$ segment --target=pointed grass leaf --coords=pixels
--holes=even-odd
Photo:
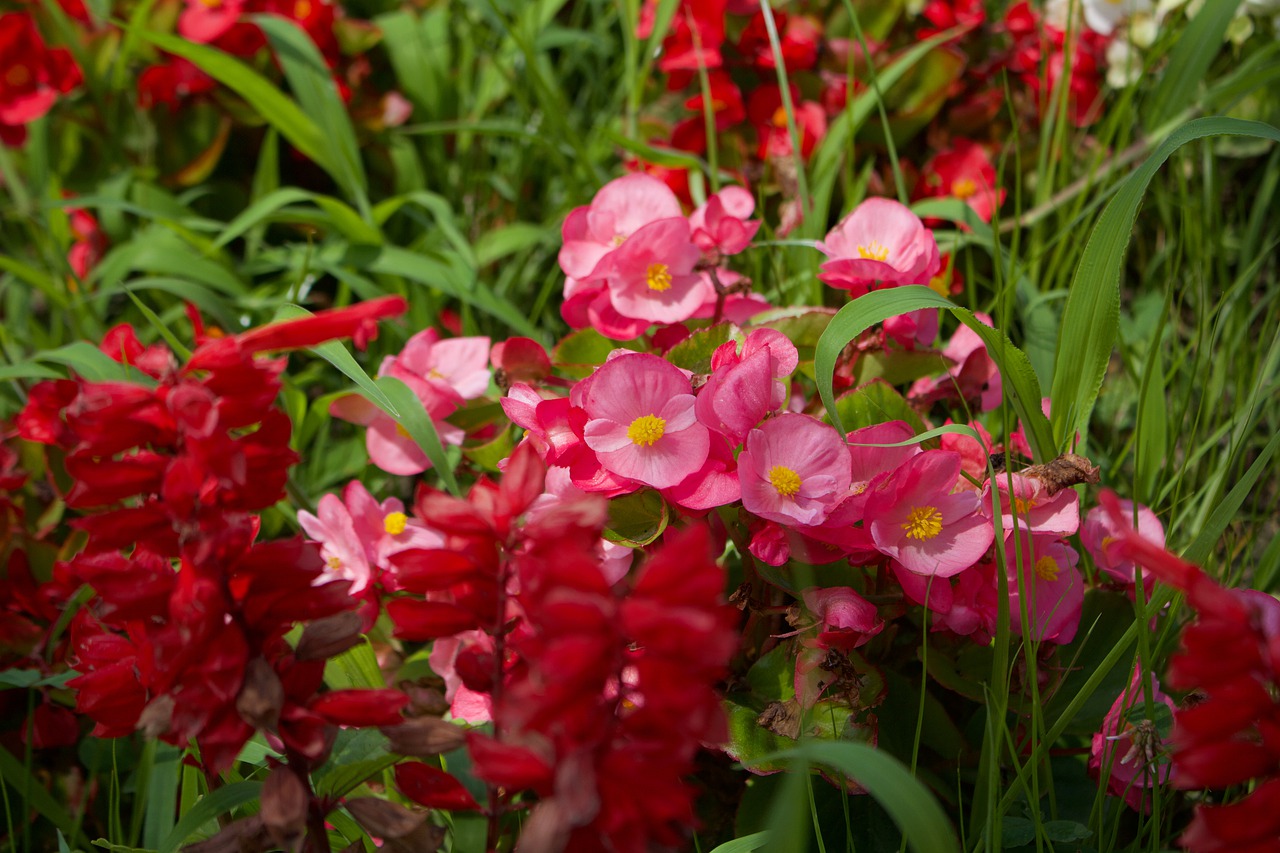
[[[458,484],[435,427],[419,398],[406,384],[392,376],[382,376],[376,382],[386,399],[390,400],[396,414],[387,411],[410,435],[427,456],[437,474],[450,493],[456,496],[461,494]]]
[[[1151,94],[1144,124],[1150,132],[1173,120],[1178,113],[1192,105],[1212,63],[1222,52],[1224,36],[1240,4],[1237,0],[1206,0],[1184,28],[1170,53],[1164,71]]]
[[[229,783],[209,792],[200,798],[180,819],[160,846],[159,853],[176,853],[183,844],[205,824],[236,808],[247,804],[259,798],[263,783],[254,781],[241,781]]]
[[[378,385],[370,378],[341,341],[333,340],[308,349],[327,361],[354,382],[365,397],[393,418],[397,418],[399,414],[392,402]],[[309,311],[299,306],[290,304],[279,307],[275,318],[278,321],[313,315]]]
[[[911,285],[870,292],[842,307],[822,334],[815,351],[815,371],[819,392],[831,423],[843,433],[847,432],[837,407],[833,387],[834,372],[837,361],[844,348],[872,326],[894,316],[926,308],[945,308],[981,338],[990,356],[1000,369],[1006,394],[1016,414],[1023,424],[1036,461],[1043,462],[1055,456],[1048,421],[1040,409],[1041,393],[1038,379],[1025,353],[1015,347],[1003,333],[981,322],[969,311],[958,306],[925,286]]]
[[[1052,391],[1052,427],[1057,447],[1067,449],[1076,434],[1086,432],[1108,366],[1118,331],[1121,275],[1141,200],[1155,173],[1176,150],[1195,140],[1222,135],[1235,135],[1280,141],[1280,130],[1262,123],[1229,118],[1213,117],[1193,120],[1176,129],[1121,186],[1100,215],[1089,236],[1070,285],[1057,346]]]
[[[262,14],[250,16],[268,38],[298,104],[306,115],[314,119],[322,130],[321,143],[333,168],[331,174],[357,206],[367,214],[366,177],[354,129],[347,109],[340,98],[333,76],[310,36],[294,21],[275,15]]]
[[[1236,517],[1247,498],[1252,494],[1259,479],[1266,470],[1272,457],[1280,446],[1280,433],[1275,433],[1244,474],[1225,497],[1220,501],[1194,540],[1182,552],[1181,558],[1201,566],[1210,556],[1229,523]]]
[[[233,57],[216,49],[168,34],[134,30],[142,38],[160,49],[189,61],[243,98],[266,122],[272,126],[302,154],[319,165],[342,185],[343,168],[331,159],[329,152],[330,145],[319,125],[299,107],[298,103],[284,94],[259,73]]]
[[[908,845],[916,853],[960,853],[960,848],[953,829],[944,812],[928,789],[897,760],[883,751],[862,742],[805,742],[796,747],[771,756],[769,760],[784,760],[827,766],[863,787],[888,812],[904,835]]]
[[[729,841],[719,845],[710,852],[713,853],[752,853],[756,851],[765,849],[769,842],[770,836],[768,832],[762,831]]]

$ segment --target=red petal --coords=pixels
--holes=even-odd
[[[352,689],[332,691],[323,695],[310,704],[311,710],[334,724],[360,727],[396,725],[404,721],[400,711],[408,705],[409,697],[399,691],[391,689],[363,690]]]
[[[396,783],[404,795],[414,801],[427,807],[451,811],[478,810],[479,806],[475,799],[457,779],[441,769],[419,762],[407,762],[395,766]]]
[[[401,598],[387,602],[387,611],[396,626],[395,636],[406,640],[423,641],[454,635],[462,631],[480,627],[480,619],[471,611],[450,603],[423,601]]]

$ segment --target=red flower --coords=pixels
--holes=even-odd
[[[178,57],[170,57],[165,63],[148,67],[138,77],[138,105],[144,109],[149,109],[158,105],[164,105],[175,111],[184,99],[213,91],[217,85],[215,80],[188,60]]]
[[[5,141],[10,144],[20,143],[25,136],[24,125],[46,114],[61,94],[67,93],[81,82],[82,76],[68,50],[48,48],[30,16],[22,13],[0,14],[0,56],[4,57],[3,71],[0,75],[0,125],[16,129],[5,132]]]
[[[1004,202],[1005,190],[996,186],[996,171],[985,149],[971,140],[956,138],[952,148],[941,151],[923,166],[915,197],[952,197],[962,200],[972,208],[982,221],[991,222],[995,211]]]

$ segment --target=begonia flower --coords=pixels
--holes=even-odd
[[[834,428],[807,415],[786,413],[766,421],[750,432],[738,460],[743,507],[755,515],[784,524],[816,525],[821,523],[849,490],[851,479],[849,455],[843,440]]]
[[[850,290],[855,297],[866,292],[872,283],[899,284],[927,284],[940,269],[941,261],[937,245],[932,234],[915,214],[899,202],[885,198],[873,197],[865,200],[838,224],[817,247],[829,258],[822,265],[819,279],[834,287]]]
[[[1084,598],[1084,582],[1076,566],[1079,556],[1073,549],[1053,536],[1029,535],[1024,532],[1018,534],[1016,557],[1013,536],[1006,539],[1005,551],[1009,578],[1010,631],[1018,634],[1022,629],[1022,602],[1024,598],[1029,620],[1028,635],[1033,641],[1066,644],[1074,638],[1079,624]]]
[[[1149,815],[1152,808],[1151,789],[1169,782],[1170,759],[1161,747],[1155,721],[1143,719],[1135,725],[1134,718],[1145,716],[1145,695],[1141,667],[1135,667],[1131,680],[1115,701],[1104,719],[1100,730],[1093,735],[1088,769],[1090,776],[1097,779],[1106,771],[1108,793],[1123,798],[1131,808]],[[1164,711],[1171,715],[1177,710],[1173,701],[1161,691],[1155,679],[1148,676],[1152,701],[1157,712]]]
[[[957,137],[950,148],[938,152],[922,168],[916,192],[917,197],[952,197],[964,201],[983,222],[991,222],[994,213],[1004,201],[1005,191],[996,185],[996,170],[986,150],[980,145],[970,140]]]
[[[1015,529],[1025,532],[1068,536],[1077,532],[1079,525],[1079,498],[1073,489],[1064,489],[1054,493],[1039,479],[1018,474],[1001,473],[985,486],[982,499],[994,517],[995,511],[992,506],[993,492],[999,495],[999,510],[1003,534],[1007,539]]]
[[[1122,557],[1116,548],[1121,530],[1102,506],[1093,508],[1087,515],[1080,531],[1082,544],[1100,569],[1120,583],[1131,585],[1136,584],[1136,566],[1133,560]],[[1163,526],[1155,514],[1147,506],[1137,505],[1137,533],[1158,548],[1165,547],[1165,535]],[[1120,500],[1120,510],[1126,520],[1132,519],[1134,512],[1134,503],[1128,500]],[[1149,570],[1142,569],[1144,581],[1150,574]]]

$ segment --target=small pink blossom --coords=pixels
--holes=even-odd
[[[1168,756],[1159,746],[1157,729],[1153,722],[1143,720],[1135,726],[1134,719],[1145,715],[1145,693],[1141,671],[1136,667],[1131,682],[1118,697],[1103,721],[1101,730],[1093,735],[1088,767],[1090,776],[1097,779],[1105,769],[1109,774],[1107,780],[1108,793],[1123,798],[1130,807],[1145,814],[1150,814],[1152,803],[1147,790],[1169,782],[1170,764]],[[1161,691],[1155,679],[1149,677],[1153,704],[1158,712],[1162,704],[1171,716],[1176,709],[1172,700]]]
[[[890,199],[873,197],[865,200],[832,230],[818,247],[830,259],[822,264],[819,279],[834,287],[850,290],[855,297],[867,291],[868,286],[876,282],[887,284],[927,284],[941,267],[939,250],[932,234],[915,214],[899,202]]]
[[[1136,584],[1135,563],[1118,553],[1119,549],[1114,547],[1122,537],[1123,530],[1117,527],[1111,517],[1100,506],[1094,508],[1087,514],[1081,530],[1081,541],[1097,566],[1117,581],[1127,585]],[[1164,527],[1154,513],[1146,506],[1138,505],[1137,518],[1139,535],[1160,549],[1165,547]],[[1120,500],[1120,509],[1128,524],[1133,517],[1134,505],[1131,500]],[[1143,581],[1150,575],[1149,570],[1142,568]]]
[[[954,492],[961,468],[960,455],[933,449],[909,459],[887,479],[878,484],[866,500],[865,521],[877,550],[901,563],[905,569],[918,574],[951,577],[976,563],[990,547],[994,536],[991,522],[982,514],[978,496],[971,492]]]
[[[848,491],[851,483],[849,456],[843,440],[834,428],[807,415],[786,413],[766,421],[750,432],[738,461],[743,507],[757,516],[785,524],[817,525],[822,523]]]
[[[615,251],[610,254],[605,276],[612,306],[624,317],[663,323],[673,323],[689,319],[707,298],[707,281],[693,270],[702,255],[691,239],[688,221],[682,217],[659,220],[643,227],[632,235]]]
[[[927,404],[947,398],[959,398],[976,406],[979,411],[990,411],[999,407],[1002,400],[1002,379],[997,366],[991,358],[981,337],[966,325],[960,325],[941,354],[951,363],[946,376],[941,379],[927,377],[917,380],[908,393],[912,400]],[[991,325],[991,320],[986,314],[975,314],[985,325]]]
[[[444,679],[446,688],[445,697],[450,703],[450,712],[453,718],[475,725],[492,721],[492,705],[489,693],[477,691],[468,687],[458,669],[459,657],[474,650],[491,656],[494,650],[493,638],[482,630],[472,630],[434,640],[429,660],[432,671]]]
[[[712,372],[697,396],[696,413],[703,424],[738,443],[769,413],[781,410],[787,399],[787,387],[781,380],[790,375],[798,365],[798,353],[793,343],[779,332],[769,329],[757,329],[748,334],[740,353],[736,341],[726,342],[714,352],[711,360]]]
[[[999,594],[995,574],[997,568],[994,563],[984,561],[953,577],[952,600],[950,608],[944,613],[939,614],[934,623],[934,630],[946,630],[957,635],[970,637],[978,645],[987,645],[995,634],[998,611]]]
[[[1019,549],[1016,556],[1012,537],[1006,541],[1005,551],[1009,576],[1010,600],[1010,630],[1017,635],[1022,629],[1022,597],[1025,590],[1031,590],[1026,601],[1027,614],[1031,621],[1027,631],[1032,640],[1066,644],[1074,638],[1079,624],[1083,605],[1084,588],[1083,579],[1076,567],[1080,556],[1063,542],[1052,536],[1036,536],[1020,533],[1017,538]],[[1018,573],[1019,560],[1022,570]]]
[[[696,421],[691,383],[681,370],[660,357],[649,354],[627,354],[608,361],[593,374],[582,393],[582,405],[588,417],[584,432],[585,443],[595,452],[603,468],[612,473],[656,488],[675,486],[704,465],[709,452],[709,435],[706,428]]]
[[[743,187],[730,186],[713,195],[690,215],[689,219],[694,243],[705,253],[717,253],[723,256],[734,255],[744,250],[760,227],[760,220],[749,221],[755,207],[755,198]]]
[[[915,432],[904,420],[894,420],[855,430],[847,435],[852,471],[850,510],[861,517],[870,489],[875,481],[886,477],[913,456],[919,455],[922,451],[918,444],[907,444],[895,447],[883,447],[874,445],[895,444],[913,439]]]
[[[660,180],[644,173],[634,173],[610,182],[600,189],[590,205],[575,208],[569,215],[562,228],[563,245],[559,255],[560,264],[567,276],[580,281],[602,276],[601,262],[641,228],[659,220],[676,218],[683,219],[683,210],[675,194]]]
[[[243,10],[245,0],[187,0],[186,5],[178,20],[178,32],[184,38],[197,43],[210,43],[226,32],[237,22]]]
[[[452,393],[464,401],[483,396],[488,387],[491,373],[488,368],[490,348],[490,339],[486,337],[461,337],[442,339],[434,328],[428,328],[410,338],[398,356],[384,363],[382,375],[394,375],[393,368],[424,380],[446,395]]]
[[[1079,503],[1077,493],[1071,489],[1064,489],[1052,495],[1041,480],[1016,474],[999,474],[985,485],[982,498],[993,518],[995,513],[992,503],[993,483],[1000,499],[1001,528],[1007,540],[1016,527],[1022,532],[1068,536],[1077,532],[1079,525]],[[1012,480],[1012,502],[1009,495]]]
[[[802,599],[806,608],[813,614],[817,621],[818,633],[814,643],[819,648],[836,648],[846,652],[864,645],[884,628],[884,622],[879,616],[877,607],[849,587],[811,588],[802,591]]]

